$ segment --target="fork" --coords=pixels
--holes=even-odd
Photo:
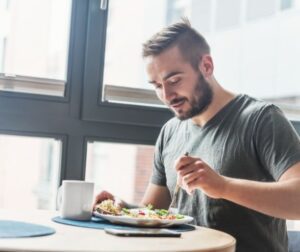
[[[177,201],[177,197],[180,189],[180,187],[177,181],[173,194],[173,196],[171,202],[169,206],[169,210],[174,207]],[[183,155],[187,156],[190,154],[187,152]]]
[[[172,200],[169,207],[169,210],[175,206],[177,201],[177,198],[180,188],[179,184],[177,183],[175,188],[173,194]]]

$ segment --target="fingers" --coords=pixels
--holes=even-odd
[[[226,181],[223,176],[218,173],[207,164],[199,158],[188,156],[183,156],[179,158],[175,161],[175,166],[177,173],[177,182],[187,193],[191,195],[195,189],[199,189],[203,191],[207,196],[214,198],[222,198],[224,194],[224,189],[226,186]]]
[[[101,191],[100,193],[96,195],[93,206],[93,210],[95,207],[95,206],[105,200],[109,199],[114,200],[114,196],[110,193],[106,191]]]
[[[186,185],[199,176],[198,172],[200,169],[204,169],[205,165],[206,164],[202,161],[198,159],[194,159],[197,160],[181,168],[178,172],[178,177],[179,185],[184,188],[186,188]]]
[[[179,176],[183,177],[184,176],[190,173],[197,171],[197,170],[202,168],[205,167],[205,163],[201,160],[197,159],[194,159],[193,162],[190,163],[180,168],[178,171]]]
[[[182,178],[183,182],[184,185],[188,186],[194,181],[201,177],[201,176],[203,173],[203,169],[198,169],[193,172],[186,175]]]
[[[196,179],[192,181],[189,183],[187,188],[186,191],[189,195],[192,195],[195,189],[201,189],[201,180],[203,179],[199,178],[196,178]]]
[[[196,189],[200,189],[204,191],[203,192],[209,196],[211,196],[207,190],[208,188],[209,190],[210,186],[215,187],[213,188],[214,190],[216,186],[212,184],[211,185],[211,181],[208,181],[206,176],[205,171],[201,171],[200,173],[199,171],[199,176],[193,180],[189,182],[187,186],[187,190],[186,190],[190,195],[192,194],[188,192],[192,192]]]
[[[200,160],[189,156],[181,156],[183,157],[179,157],[175,162],[175,167],[176,171],[178,171],[191,164],[194,162],[196,161],[194,160]]]
[[[178,176],[180,181],[180,185],[187,193],[191,195],[196,188],[200,189],[205,176],[209,169],[206,164],[205,162],[198,158],[192,158],[192,162],[187,164],[187,165],[181,167],[178,171]],[[185,159],[182,163],[186,162],[186,160]]]
[[[194,171],[189,173],[182,177],[182,186],[187,192],[187,193],[191,195],[196,187],[198,188],[202,185],[199,182],[202,180],[205,172],[204,168],[196,168]]]

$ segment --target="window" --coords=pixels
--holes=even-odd
[[[240,19],[241,11],[240,13],[241,7],[241,3],[243,3],[239,0],[218,0],[215,9],[216,7],[215,14],[215,28],[217,31],[221,31],[225,29],[230,28],[237,27],[240,23]]]
[[[280,6],[281,10],[284,10],[292,8],[293,2],[293,0],[281,0],[280,2]]]
[[[0,73],[0,90],[18,92],[63,96],[66,82],[67,68],[67,61],[69,41],[70,25],[71,0],[47,0],[43,1],[35,0],[20,1],[16,0],[4,1],[0,6]]]
[[[96,122],[104,122],[151,127],[158,128],[167,120],[171,117],[171,114],[166,108],[162,107],[153,90],[148,90],[149,85],[146,81],[146,77],[142,59],[141,58],[141,43],[153,32],[165,25],[166,11],[166,7],[167,1],[125,0],[127,1],[113,0],[109,1],[109,8],[100,9],[100,1],[91,0],[89,6],[86,48],[86,58],[84,76],[84,86],[82,116],[84,120]],[[152,10],[157,14],[155,20],[153,20]]]
[[[27,208],[51,209],[55,208],[56,191],[62,180],[67,179],[83,180],[90,177],[85,171],[96,169],[99,165],[86,169],[87,160],[92,160],[91,156],[96,148],[90,143],[92,139],[101,143],[106,143],[105,147],[109,146],[109,143],[122,143],[128,148],[146,148],[154,144],[162,124],[166,117],[165,111],[157,110],[140,110],[135,107],[106,107],[104,103],[98,104],[98,92],[91,91],[90,86],[99,88],[101,72],[101,56],[103,52],[101,40],[107,10],[100,10],[100,1],[96,0],[83,1],[79,0],[61,0],[57,2],[58,12],[64,12],[66,3],[72,4],[70,8],[69,22],[70,26],[65,33],[70,36],[66,56],[65,75],[61,77],[60,82],[68,81],[65,92],[65,97],[60,98],[47,95],[39,95],[33,94],[37,89],[31,89],[29,93],[21,93],[16,88],[14,92],[0,91],[0,149],[5,155],[0,165],[0,207],[11,208],[19,207],[20,202],[11,202],[16,194],[21,193]],[[11,79],[18,82],[22,88],[33,81],[38,81],[39,85],[45,85],[48,93],[50,85],[48,80],[54,81],[54,76],[24,76]],[[84,112],[87,101],[91,104],[96,104],[97,109],[101,108],[105,119],[98,120],[87,118]],[[16,181],[15,174],[25,172],[24,181],[18,181],[19,187],[15,187]],[[7,76],[2,75],[1,85],[11,86]],[[0,0],[1,10],[6,9],[15,1],[7,1],[3,6]],[[143,187],[139,195],[129,196],[138,201],[144,189]],[[34,57],[29,57],[28,63],[34,62]],[[3,50],[6,42],[0,39]],[[50,29],[44,32],[49,36]],[[1,58],[5,54],[0,50]],[[90,32],[94,27],[97,32]],[[108,121],[110,115],[114,120]],[[109,170],[105,170],[105,174],[109,174]],[[2,33],[2,21],[0,27]],[[68,18],[66,12],[64,17]],[[20,175],[17,179],[23,178]],[[96,180],[98,177],[91,177]],[[2,176],[6,172],[6,177]]]
[[[57,188],[59,183],[60,173],[61,141],[49,138],[28,137],[22,136],[0,135],[0,151],[1,155],[0,166],[0,208],[23,209],[21,210],[38,208],[41,209],[55,209],[56,205],[56,196]]]
[[[119,0],[110,0],[109,5],[106,35],[106,43],[103,82],[104,90],[102,100],[113,102],[126,102],[132,104],[152,105],[163,106],[157,98],[147,81],[144,64],[142,57],[142,43],[153,33],[166,24],[168,1],[154,0],[155,1],[139,0],[129,0],[125,1]],[[156,17],[154,21],[152,17],[155,11]]]
[[[246,0],[246,18],[248,21],[267,17],[271,15],[275,14],[276,8],[276,0],[267,0],[263,1],[255,0]]]
[[[85,176],[86,180],[95,182],[96,193],[104,189],[109,191],[128,202],[140,203],[149,181],[152,169],[154,150],[153,146],[126,144],[109,143],[101,142],[93,142],[89,141],[88,144],[87,153],[86,174]]]
[[[100,91],[100,100],[106,102],[106,104],[119,103],[154,106],[160,105],[153,91],[149,89],[144,68],[144,64],[141,58],[142,43],[161,27],[178,20],[183,16],[188,16],[197,29],[206,37],[211,45],[213,57],[215,61],[215,71],[217,79],[227,88],[239,93],[246,93],[278,104],[292,120],[299,118],[300,105],[299,100],[300,92],[297,69],[299,54],[300,35],[294,31],[299,30],[300,16],[293,13],[282,15],[277,15],[283,6],[292,6],[293,1],[281,1],[269,0],[265,1],[247,0],[238,1],[234,0],[221,1],[217,0],[209,1],[163,1],[111,0],[108,11],[105,47],[103,81]],[[155,11],[156,15],[155,22],[148,14]],[[100,115],[95,114],[91,117],[99,119]],[[205,15],[198,16],[205,10]]]
[[[212,46],[212,53],[215,60],[215,74],[217,79],[227,88],[238,93],[246,93],[251,95],[277,104],[286,114],[291,119],[300,119],[300,87],[297,66],[299,62],[300,52],[299,53],[300,35],[296,31],[300,29],[300,19],[299,10],[294,10],[299,14],[293,13],[285,13],[285,15],[279,15],[279,9],[275,10],[273,1],[259,1],[256,6],[254,1],[247,1],[248,5],[241,5],[246,7],[246,16],[241,15],[242,21],[238,27],[233,27],[224,31],[206,34]],[[261,18],[254,20],[249,20],[249,12],[253,13],[256,8]],[[243,13],[241,8],[239,12]]]

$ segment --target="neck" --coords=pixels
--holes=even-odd
[[[213,79],[210,84],[213,92],[213,96],[211,104],[208,107],[204,112],[192,118],[192,121],[197,125],[202,127],[211,119],[227,104],[233,99],[236,97],[236,94],[230,92],[221,87],[215,79]]]

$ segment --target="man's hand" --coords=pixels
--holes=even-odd
[[[175,165],[178,175],[178,184],[189,193],[196,189],[201,189],[207,196],[214,198],[222,198],[243,206],[260,212],[265,214],[284,219],[300,219],[300,207],[299,203],[300,199],[300,162],[296,163],[284,172],[278,181],[270,182],[253,181],[244,179],[226,177],[218,174],[205,163],[201,159],[188,156],[182,156],[176,161]]]
[[[196,189],[200,189],[207,195],[212,198],[222,198],[226,188],[226,177],[222,176],[217,173],[211,168],[203,161],[199,158],[188,156],[181,156],[175,163],[175,167],[178,174],[178,179],[177,183],[190,194]]]
[[[120,207],[121,208],[125,207],[126,203],[120,199],[110,193],[106,191],[102,191],[96,195],[95,200],[93,205],[93,209],[95,209],[95,206],[105,200],[109,199],[113,200],[115,205]]]

